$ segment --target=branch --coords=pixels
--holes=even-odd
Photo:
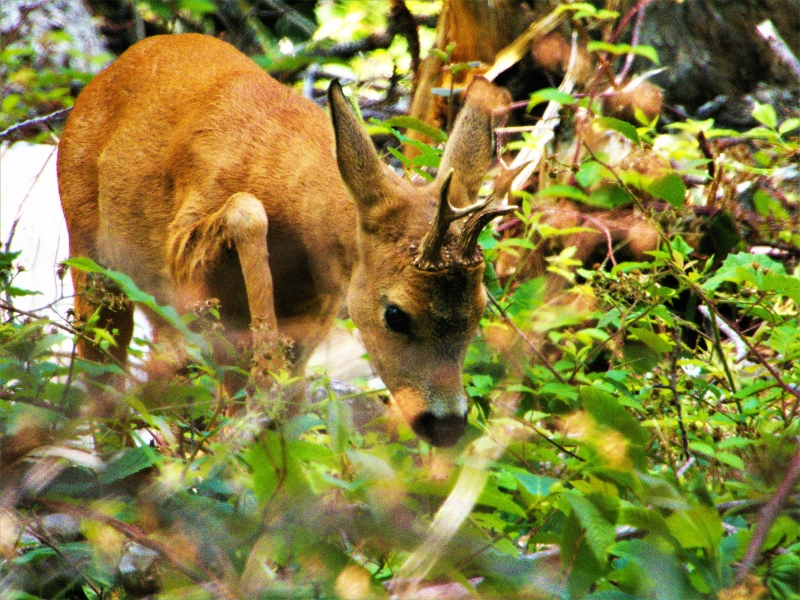
[[[417,28],[416,20],[405,4],[404,0],[392,0],[392,6],[387,19],[387,28],[384,32],[371,35],[361,40],[339,44],[325,48],[317,48],[309,51],[309,56],[320,58],[334,58],[349,59],[360,53],[368,52],[378,49],[388,49],[396,35],[400,35],[408,41],[408,50],[412,58],[412,69],[415,75],[418,71],[420,56],[420,45]]]
[[[57,119],[69,113],[72,109],[71,107],[56,111],[52,113],[21,122],[11,126],[0,133],[0,141],[10,136],[17,131],[33,125],[45,124],[49,126],[49,122]]]
[[[186,566],[171,550],[167,545],[151,538],[147,534],[137,527],[115,518],[85,507],[61,501],[37,498],[36,502],[56,511],[64,512],[105,524],[118,531],[133,541],[158,553],[166,559],[176,570],[195,583],[200,584],[211,585],[218,598],[230,598],[234,597],[226,589],[222,581],[217,578],[203,567],[195,564],[192,568]]]
[[[778,486],[773,495],[760,511],[749,546],[735,576],[735,582],[740,583],[744,581],[754,566],[761,551],[762,546],[771,527],[800,477],[800,443],[797,448],[784,478]]]

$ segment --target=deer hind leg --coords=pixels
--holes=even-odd
[[[97,362],[108,362],[109,356],[122,366],[126,363],[128,346],[131,341],[133,333],[133,304],[112,289],[106,287],[107,282],[100,278],[90,278],[86,273],[72,268],[72,276],[75,293],[74,308],[77,322],[82,325],[88,323],[96,312],[98,313],[96,326],[110,332],[116,344],[109,346],[108,351],[103,351],[92,341],[90,331],[78,340],[78,354],[83,358]]]
[[[124,367],[127,360],[127,350],[132,338],[134,329],[133,304],[110,286],[105,278],[89,276],[84,272],[72,268],[72,277],[75,291],[74,306],[76,325],[80,328],[91,321],[93,316],[97,313],[96,327],[107,330],[116,342],[104,350],[94,342],[91,330],[85,330],[78,341],[78,353],[82,358],[97,362],[115,362]],[[100,386],[92,386],[88,404],[84,407],[87,413],[100,418],[119,417],[126,407],[117,393],[124,388],[125,382],[122,376],[106,373],[91,379]],[[79,255],[73,251],[73,256]]]
[[[168,262],[174,280],[182,287],[203,289],[206,294],[214,295],[213,282],[209,282],[209,274],[226,249],[235,248],[244,281],[250,318],[251,342],[256,359],[253,374],[258,385],[266,386],[269,382],[268,372],[285,367],[280,347],[277,320],[274,307],[273,284],[268,264],[267,232],[268,220],[263,204],[250,193],[237,193],[228,198],[223,207],[212,213],[200,217],[191,202],[186,202],[171,225],[168,253]]]

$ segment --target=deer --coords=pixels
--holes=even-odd
[[[216,298],[225,334],[268,346],[280,338],[291,340],[291,373],[302,378],[311,353],[329,331],[343,303],[358,330],[373,366],[391,395],[390,404],[421,438],[434,446],[454,446],[465,431],[468,405],[462,382],[464,356],[485,310],[484,263],[478,237],[485,225],[510,209],[493,199],[478,201],[480,185],[494,158],[493,125],[510,101],[508,93],[479,77],[472,83],[433,180],[418,186],[383,164],[369,134],[348,104],[339,81],[333,80],[327,94],[330,117],[313,101],[300,97],[227,42],[200,34],[173,34],[146,38],[133,45],[86,86],[77,99],[60,140],[57,164],[59,191],[69,234],[70,256],[86,258],[125,274],[160,303],[186,311],[198,301]],[[73,268],[76,319],[94,317],[117,341],[109,352],[124,364],[133,329],[133,308],[107,305],[84,293],[88,275]],[[90,341],[81,340],[78,352],[87,359],[102,360],[102,354]],[[157,340],[166,326],[151,317]]]

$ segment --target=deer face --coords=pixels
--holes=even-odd
[[[428,271],[413,265],[414,249],[420,238],[405,235],[396,240],[382,238],[379,232],[369,234],[362,229],[360,233],[360,260],[352,278],[348,294],[348,306],[351,317],[357,326],[376,370],[392,394],[394,406],[419,436],[437,446],[450,446],[458,441],[465,429],[467,402],[462,383],[461,369],[466,350],[477,328],[485,307],[486,298],[482,284],[483,262],[469,266],[459,265]]]
[[[419,436],[437,446],[452,446],[465,431],[467,404],[461,377],[464,354],[477,329],[487,299],[482,285],[483,261],[476,240],[484,224],[506,210],[471,204],[492,157],[491,114],[484,96],[483,103],[467,101],[446,149],[439,177],[430,185],[418,189],[388,170],[380,162],[369,137],[346,105],[337,83],[332,84],[329,96],[337,144],[339,170],[357,209],[359,257],[350,282],[347,301],[351,317],[359,329],[375,369],[390,391],[396,408]],[[497,89],[485,81],[481,84],[484,92]]]

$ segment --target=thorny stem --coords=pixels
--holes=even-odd
[[[612,34],[608,42],[614,43],[627,25],[631,18],[639,12],[644,12],[644,9],[654,0],[640,0],[620,21],[617,27]]]
[[[631,46],[636,46],[639,42],[639,38],[644,17],[644,10],[643,7],[636,11],[636,20],[633,31],[631,41]],[[629,72],[633,62],[634,55],[631,51],[626,55],[624,64],[620,72],[616,78],[618,82],[623,81]]]
[[[800,442],[797,447],[785,476],[776,489],[773,495],[760,511],[753,531],[753,535],[735,577],[737,583],[742,582],[753,568],[760,553],[762,546],[771,527],[800,477]]]

